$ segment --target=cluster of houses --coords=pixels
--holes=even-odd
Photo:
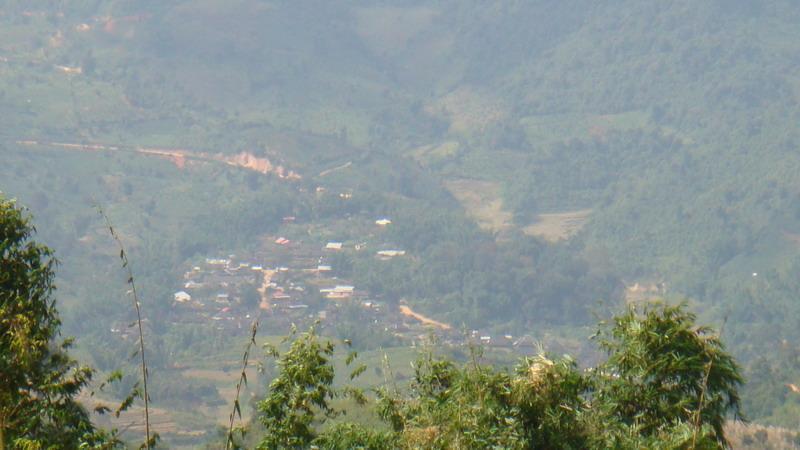
[[[533,350],[537,349],[541,343],[531,336],[527,335],[516,337],[509,334],[495,335],[490,332],[479,330],[472,330],[470,333],[470,338],[473,343],[481,345],[483,347],[489,347],[512,348],[528,353]]]
[[[338,278],[330,261],[335,253],[351,251],[366,251],[366,242],[347,244],[343,242],[307,243],[282,236],[275,236],[265,240],[261,248],[246,256],[229,255],[225,257],[210,257],[198,262],[183,274],[182,287],[173,293],[173,309],[180,320],[214,323],[218,329],[240,329],[255,317],[280,324],[289,324],[306,319],[332,320],[338,315],[337,310],[345,304],[356,304],[375,315],[374,323],[383,322],[379,316],[387,311],[367,291],[357,288],[351,281]],[[386,248],[375,251],[375,259],[382,260],[404,256],[405,250]],[[393,222],[387,218],[379,218],[375,222],[376,227],[385,228]],[[295,217],[286,217],[284,223],[294,223]]]
[[[255,318],[276,333],[284,332],[292,324],[321,320],[323,324],[334,324],[352,311],[344,307],[355,305],[363,309],[361,319],[368,318],[365,323],[410,342],[428,339],[432,331],[440,337],[443,343],[459,344],[467,340],[489,347],[527,348],[535,344],[529,337],[518,338],[508,335],[496,336],[484,331],[473,331],[466,337],[459,331],[441,327],[432,329],[416,316],[398,313],[397,306],[389,307],[364,289],[360,289],[349,280],[339,278],[331,261],[337,252],[367,251],[367,243],[340,242],[308,243],[278,235],[265,240],[260,249],[246,256],[228,255],[224,257],[210,257],[197,262],[184,273],[180,288],[174,292],[172,300],[175,319],[182,322],[210,324],[220,330],[246,330]],[[372,249],[377,260],[385,260],[406,256],[405,250],[392,248]],[[387,227],[393,222],[385,217],[374,221],[376,227]]]

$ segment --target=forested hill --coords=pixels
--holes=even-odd
[[[391,215],[395,223],[379,244],[402,247],[411,257],[384,267],[358,256],[340,258],[343,274],[392,302],[403,301],[446,322],[517,333],[554,326],[583,326],[621,304],[633,287],[654,286],[659,295],[688,296],[705,322],[721,322],[733,352],[747,363],[766,355],[749,374],[754,394],[745,394],[745,406],[756,418],[787,419],[799,406],[784,386],[800,373],[796,356],[800,335],[800,257],[800,8],[791,0],[557,1],[276,1],[241,0],[159,1],[84,0],[67,2],[9,0],[0,7],[0,190],[32,207],[45,238],[65,260],[66,328],[81,335],[94,333],[83,315],[114,314],[107,300],[108,251],[92,203],[104,203],[129,238],[152,298],[169,298],[184,267],[201,258],[250,250],[264,236],[361,242],[354,223]],[[236,170],[246,158],[270,170]],[[144,155],[167,151],[176,165]],[[293,217],[308,230],[286,227],[283,217]]]
[[[85,2],[62,11],[28,46],[41,45],[60,29],[60,45],[43,50],[44,59],[66,66],[85,66],[85,75],[70,81],[80,113],[69,114],[74,101],[68,96],[28,115],[11,114],[24,129],[39,131],[46,112],[65,113],[45,128],[61,135],[109,141],[172,143],[231,152],[273,145],[275,128],[339,137],[357,149],[413,156],[441,176],[486,179],[502,184],[506,203],[523,223],[539,212],[595,208],[586,234],[590,245],[604,248],[626,276],[657,275],[696,295],[704,294],[710,279],[741,255],[773,253],[782,233],[797,233],[796,133],[800,13],[791,1],[623,2],[599,5],[594,2],[406,2],[401,6],[380,2],[357,2],[348,6],[317,2],[208,2]],[[301,144],[302,153],[291,145],[276,149],[276,157],[300,164],[319,156],[319,146]],[[55,13],[57,8],[34,9],[27,1],[6,7],[6,19],[37,20],[23,12]],[[23,103],[30,92],[6,88],[7,105]],[[730,267],[743,273],[773,268],[770,263]],[[6,51],[11,66],[23,46],[19,43]],[[417,151],[453,142],[452,151]]]

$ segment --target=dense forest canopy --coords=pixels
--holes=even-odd
[[[228,354],[249,328],[198,327],[172,299],[191,280],[186,275],[209,260],[236,254],[242,260],[280,254],[270,244],[284,237],[305,267],[296,267],[278,258],[272,265],[289,267],[284,286],[312,316],[335,315],[322,330],[368,351],[407,346],[388,311],[404,306],[461,332],[478,336],[530,336],[552,350],[599,359],[597,349],[583,343],[597,317],[607,318],[630,302],[655,297],[686,298],[703,321],[723,325],[724,337],[744,367],[743,409],[750,419],[795,427],[800,398],[789,386],[800,385],[798,281],[800,238],[800,8],[791,0],[562,2],[552,1],[359,1],[340,4],[320,0],[256,1],[9,0],[0,5],[0,192],[33,210],[42,237],[63,263],[58,280],[65,332],[77,336],[76,351],[104,371],[127,365],[130,344],[119,330],[132,320],[114,245],[94,207],[100,204],[117,225],[140,283],[152,341],[153,378],[163,378],[161,399],[188,405],[222,401],[215,379],[181,379],[198,364],[197,354]],[[318,286],[293,272],[327,266],[341,287],[351,284],[385,311],[375,327],[359,326],[375,314],[349,304],[333,310]],[[242,318],[258,314],[260,279],[244,286],[202,293],[248,300],[230,307]],[[271,315],[267,335],[286,334],[290,320]],[[341,240],[344,252],[313,252]],[[376,252],[398,250],[404,255],[376,258]],[[382,229],[373,224],[380,218],[392,219]],[[123,378],[120,395],[135,382]]]

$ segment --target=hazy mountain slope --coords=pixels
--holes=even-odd
[[[254,236],[280,229],[280,217],[291,213],[314,225],[391,213],[409,217],[391,238],[417,252],[416,265],[380,272],[364,262],[361,280],[393,297],[409,296],[423,310],[469,325],[527,329],[532,326],[585,323],[594,302],[605,296],[618,301],[619,279],[629,284],[665,281],[668,294],[690,294],[707,320],[729,317],[727,330],[739,356],[751,357],[780,343],[799,340],[796,273],[800,230],[800,106],[800,10],[792,1],[619,1],[614,3],[539,1],[359,1],[342,4],[322,0],[280,1],[97,1],[69,3],[11,1],[0,7],[0,150],[6,164],[0,170],[0,188],[30,204],[61,251],[83,255],[73,274],[77,279],[98,264],[80,244],[60,244],[102,235],[90,206],[92,196],[105,203],[136,240],[155,242],[145,261],[162,263],[152,275],[159,293],[168,296],[174,267],[197,255],[246,246]],[[291,183],[273,175],[262,177],[208,163],[178,171],[169,160],[141,160],[131,154],[65,154],[52,146],[29,147],[26,141],[185,150],[220,159],[246,153],[301,175]],[[550,245],[522,235],[546,228],[541,214],[557,223],[550,237],[576,233],[568,242]],[[364,194],[343,208],[336,195],[350,191]]]

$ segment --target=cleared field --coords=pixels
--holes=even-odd
[[[429,114],[449,121],[451,131],[459,133],[470,133],[483,131],[490,125],[498,122],[508,117],[509,113],[509,108],[502,100],[489,92],[467,87],[460,87],[425,107],[425,111]]]
[[[447,141],[437,145],[435,144],[427,145],[414,149],[408,153],[411,157],[421,164],[427,166],[455,157],[459,153],[460,145],[458,141]]]
[[[539,214],[535,223],[523,228],[523,233],[533,236],[539,237],[550,242],[555,242],[568,239],[579,231],[587,222],[592,209],[585,209],[580,210],[558,213],[553,213]]]
[[[218,383],[227,383],[232,386],[234,386],[242,372],[238,369],[224,370],[202,369],[187,369],[182,372],[183,377],[205,380]],[[256,379],[257,373],[254,367],[248,367],[248,378]],[[225,365],[232,367],[235,366],[238,362],[232,361]]]
[[[469,216],[474,219],[481,228],[495,232],[505,231],[513,227],[513,214],[504,208],[498,183],[489,181],[463,178],[444,181],[444,185],[464,208]],[[579,231],[587,222],[592,210],[588,209],[570,211],[539,214],[535,223],[521,228],[525,234],[538,237],[551,242],[555,242],[568,239]]]
[[[445,181],[444,185],[466,210],[467,214],[475,220],[481,228],[495,232],[505,230],[512,226],[513,216],[511,212],[504,209],[502,199],[500,195],[500,187],[498,183],[488,181],[462,178]]]
[[[748,424],[741,422],[729,421],[725,427],[725,433],[731,444],[731,448],[739,450],[771,449],[778,450],[787,450],[800,448],[800,433],[795,429],[790,429],[773,426],[764,426],[756,424]]]
[[[137,439],[145,434],[144,417],[144,410],[140,405],[135,405],[120,414],[118,418],[111,413],[103,415],[93,414],[91,419],[101,427],[116,427],[121,433],[122,439]],[[191,430],[180,427],[173,418],[173,414],[163,408],[154,407],[150,406],[150,417],[151,431],[162,435],[179,434],[185,436],[201,436],[205,434],[205,430]],[[118,402],[110,401],[86,395],[81,395],[78,400],[91,411],[100,405],[108,406],[113,408],[118,406]]]

